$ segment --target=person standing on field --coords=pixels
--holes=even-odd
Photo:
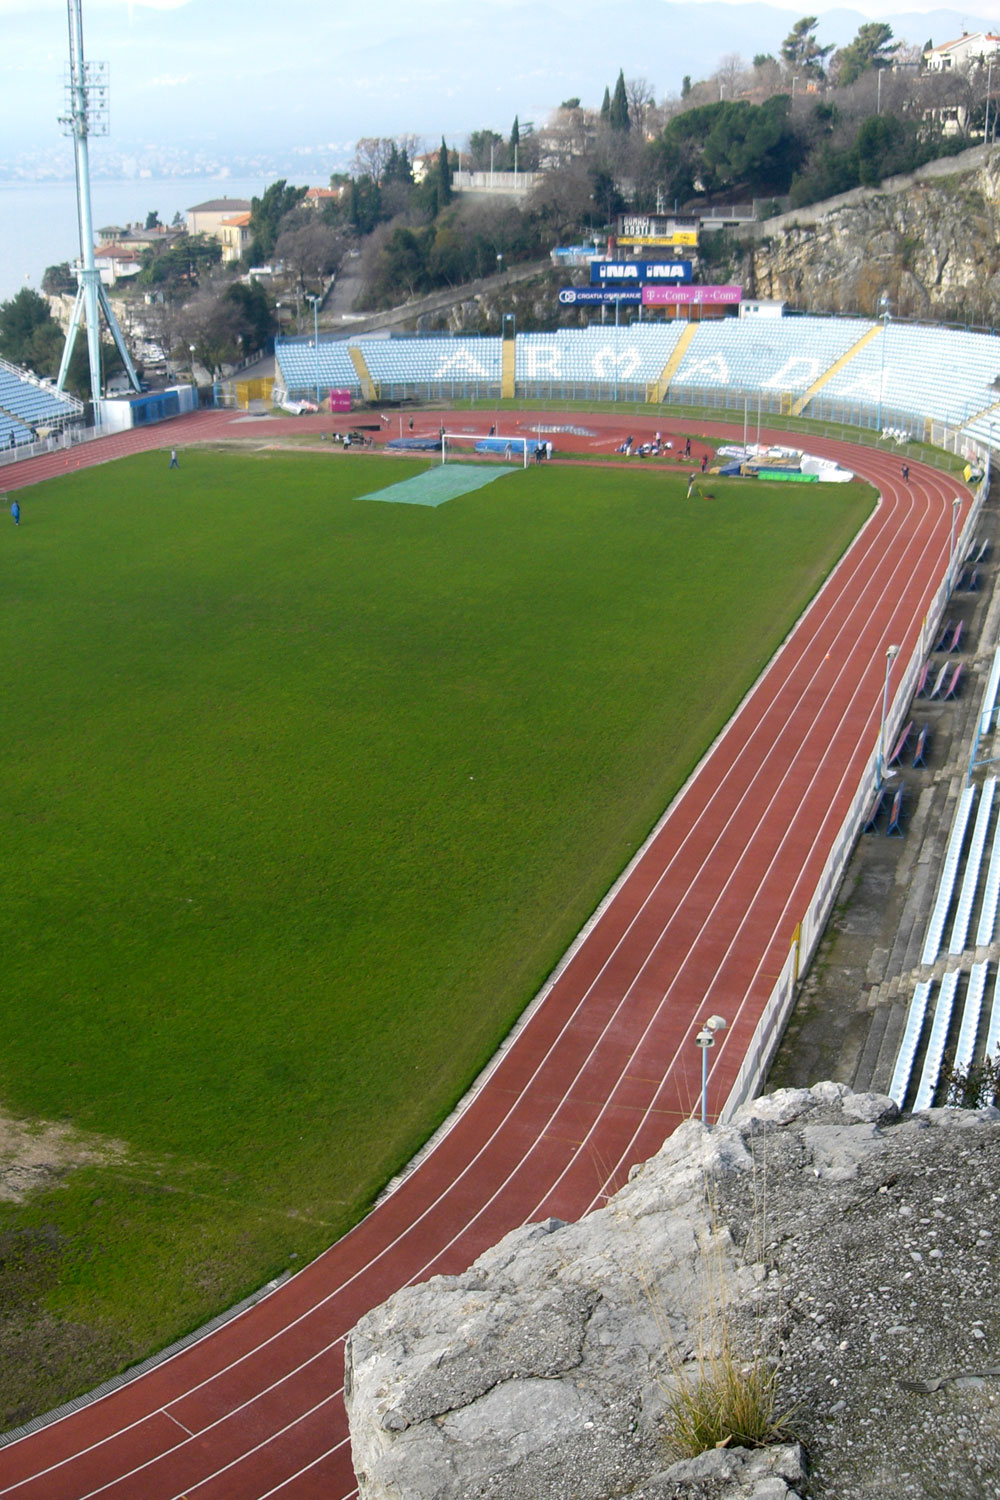
[[[170,456],[169,468],[174,469],[179,467],[177,453],[176,449],[171,449]]]
[[[16,499],[11,503],[10,512],[14,522],[15,526],[19,526],[20,514],[19,504]]]

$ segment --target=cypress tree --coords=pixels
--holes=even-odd
[[[602,125],[606,126],[610,123],[611,100],[610,89],[606,86],[600,112],[600,118]]]
[[[518,116],[515,116],[509,140],[509,163],[512,168],[516,158],[516,153],[519,146],[519,121]]]
[[[452,176],[448,150],[443,136],[438,157],[438,190],[437,194],[439,206],[443,207],[450,202],[452,195]]]
[[[610,108],[608,121],[612,130],[619,131],[625,133],[629,132],[631,127],[625,83],[622,70],[620,70]]]

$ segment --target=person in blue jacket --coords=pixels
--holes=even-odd
[[[20,510],[18,502],[14,500],[10,508],[10,512],[14,522],[15,526],[19,526],[20,514]]]

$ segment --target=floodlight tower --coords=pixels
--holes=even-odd
[[[67,0],[69,36],[69,72],[67,82],[67,114],[59,120],[74,141],[80,256],[78,287],[57,379],[57,389],[62,391],[82,316],[86,324],[91,386],[95,425],[100,425],[100,400],[103,390],[100,349],[99,315],[102,310],[134,390],[139,391],[141,385],[95,264],[89,170],[88,137],[108,134],[108,64],[84,62],[81,0]]]

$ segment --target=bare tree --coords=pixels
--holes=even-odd
[[[405,132],[395,137],[396,146],[400,152],[405,151],[411,164],[416,156],[422,152],[424,144],[422,137],[412,132]]]
[[[311,223],[282,232],[275,245],[275,254],[294,274],[303,290],[309,286],[318,287],[329,274],[338,268],[346,247],[346,234],[314,219]]]
[[[180,340],[179,321],[183,309],[181,301],[172,295],[172,289],[168,288],[147,293],[145,302],[135,307],[133,318],[134,327],[141,329],[147,340],[159,346],[167,360],[171,359]]]
[[[391,138],[363,137],[356,142],[355,153],[351,167],[352,173],[356,176],[369,176],[376,182],[380,182],[395,142]]]
[[[221,373],[225,365],[234,363],[240,358],[241,348],[242,317],[238,307],[211,287],[207,287],[197,293],[180,311],[177,322],[178,343],[183,350],[194,351],[192,358],[215,378]]]
[[[647,133],[648,115],[655,102],[655,93],[653,87],[644,76],[627,79],[625,84],[630,120],[634,131],[644,140]]]
[[[545,218],[557,232],[570,231],[593,215],[593,184],[588,160],[576,156],[561,166],[547,172],[542,176],[531,197],[532,210]]]
[[[387,165],[393,154],[405,152],[411,164],[422,147],[422,139],[414,133],[404,133],[396,137],[362,137],[356,142],[355,153],[350,169],[354,176],[370,176],[376,183],[381,183]]]
[[[748,65],[741,55],[733,52],[722,57],[714,75],[715,80],[719,87],[719,97],[732,101],[749,88]]]

